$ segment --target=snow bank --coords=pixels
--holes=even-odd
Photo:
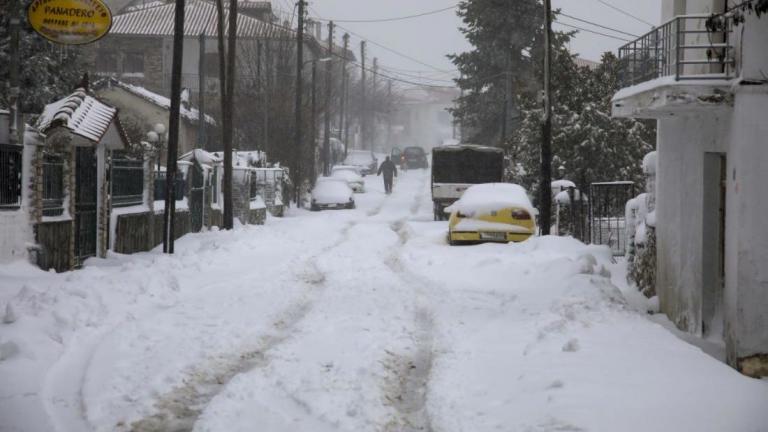
[[[503,183],[490,183],[470,186],[463,194],[461,198],[453,204],[444,210],[448,213],[456,211],[470,217],[474,217],[478,215],[485,214],[506,208],[519,208],[524,209],[531,214],[535,213],[532,205],[526,193],[525,189],[518,185]]]

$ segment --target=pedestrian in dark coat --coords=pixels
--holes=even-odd
[[[383,172],[383,177],[385,189],[386,194],[390,194],[392,191],[393,177],[397,177],[397,169],[394,163],[391,161],[389,156],[387,156],[380,166],[377,175],[381,175]]]

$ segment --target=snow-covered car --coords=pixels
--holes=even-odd
[[[358,168],[362,176],[367,176],[365,175],[376,173],[378,166],[378,162],[372,152],[367,150],[352,150],[348,152],[343,164],[347,166],[354,166]]]
[[[524,188],[516,184],[500,183],[488,183],[470,186],[463,194],[461,198],[445,209],[450,215],[449,221],[448,242],[452,245],[467,243],[494,242],[516,242],[523,241],[536,234],[536,226],[534,218],[536,212],[531,203]]]
[[[331,177],[345,180],[352,190],[356,193],[361,193],[365,192],[363,177],[359,174],[359,170],[353,166],[340,165],[333,167]]]
[[[355,208],[355,203],[352,190],[344,179],[332,177],[322,177],[317,180],[316,184],[311,193],[311,211],[318,211],[324,209],[351,209]]]

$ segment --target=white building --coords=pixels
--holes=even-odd
[[[658,276],[656,286],[662,310],[682,329],[704,337],[724,340],[728,362],[747,375],[768,376],[768,230],[764,223],[768,210],[768,22],[768,16],[744,13],[725,0],[662,0],[664,25],[620,49],[626,86],[613,97],[613,116],[658,119],[658,160],[656,218]],[[707,27],[708,20],[717,25]]]

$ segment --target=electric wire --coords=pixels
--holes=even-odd
[[[598,2],[627,16],[652,27],[655,27],[655,25],[636,16],[628,12],[609,3],[604,0],[595,0]]]
[[[597,27],[608,30],[618,33],[637,38],[640,36],[620,30],[606,26],[593,22],[579,18],[560,12],[558,15],[577,21]]]
[[[631,40],[599,32],[570,24],[558,20],[554,20],[555,23],[581,31],[583,31],[594,34],[626,42],[630,42]]]
[[[411,15],[391,18],[371,19],[340,19],[322,18],[318,16],[317,19],[323,21],[334,21],[334,23],[376,23],[400,21],[432,15],[456,9],[459,4],[455,4],[449,7],[439,9]]]

